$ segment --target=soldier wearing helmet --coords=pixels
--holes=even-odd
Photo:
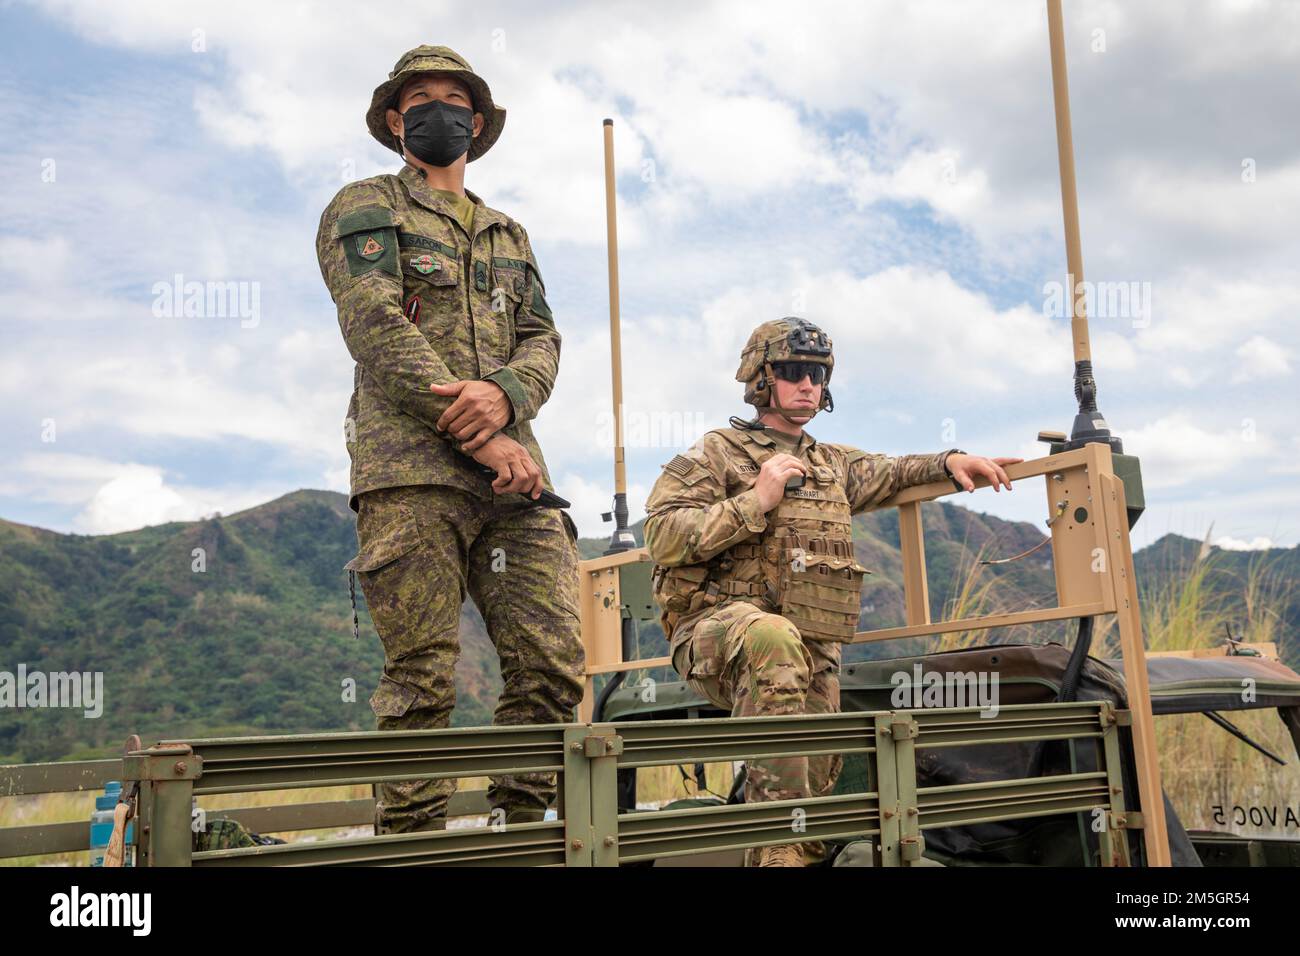
[[[403,158],[401,171],[348,184],[332,199],[322,216],[315,247],[347,347],[357,365],[344,434],[351,459],[351,507],[357,511],[358,554],[346,568],[358,578],[386,656],[383,674],[370,703],[381,731],[447,727],[455,698],[454,670],[463,600],[472,595],[499,655],[504,686],[493,722],[501,725],[568,721],[582,691],[583,653],[578,629],[576,528],[566,514],[531,504],[550,480],[530,423],[552,392],[561,346],[533,250],[523,226],[464,189],[466,165],[489,151],[503,129],[506,113],[463,57],[444,46],[421,46],[405,54],[374,92],[365,120],[373,137]],[[442,828],[454,780],[378,783],[377,831],[400,832]],[[488,800],[507,822],[540,820],[556,789],[552,774],[493,777]]]
[[[695,690],[735,717],[839,712],[840,644],[851,640],[857,628],[864,568],[855,558],[850,518],[909,486],[950,478],[969,491],[976,475],[1011,488],[1002,466],[1020,459],[972,457],[957,449],[894,458],[815,440],[803,428],[820,410],[833,410],[829,386],[834,364],[832,342],[824,330],[802,318],[787,318],[760,324],[745,345],[736,377],[757,414],[752,422],[733,418],[730,427],[713,430],[665,466],[648,499],[644,540],[656,565],[654,582],[675,668]],[[843,762],[836,756],[764,758],[747,763],[746,802],[821,796],[831,791]],[[794,843],[762,849],[750,857],[758,865],[804,865],[805,846]]]

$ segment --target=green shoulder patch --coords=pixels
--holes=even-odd
[[[544,297],[540,284],[536,284],[533,289],[531,310],[535,315],[548,321],[553,322],[553,315]]]
[[[533,314],[553,324],[553,314],[545,298],[543,282],[538,267],[530,260],[523,264],[530,279],[529,284],[531,288],[530,309]]]
[[[376,269],[394,276],[399,275],[396,223],[392,210],[383,205],[369,205],[357,208],[339,217],[335,227],[335,234],[343,244],[350,274],[355,277]]]
[[[359,207],[339,216],[335,228],[335,235],[340,238],[356,233],[394,227],[396,223],[393,210],[378,203]]]
[[[387,228],[378,230],[353,234],[342,239],[350,274],[355,277],[374,270],[378,270],[394,276],[399,276],[397,242],[395,229]]]

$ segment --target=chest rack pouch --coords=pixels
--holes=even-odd
[[[804,639],[838,642],[849,642],[856,632],[860,612],[861,588],[865,575],[871,573],[851,556],[807,553],[801,549],[784,550],[779,591],[779,613],[795,625]]]

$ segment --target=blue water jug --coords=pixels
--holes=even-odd
[[[104,794],[95,798],[95,810],[92,814],[90,830],[90,864],[93,868],[102,866],[105,851],[112,836],[114,811],[121,794],[121,783],[117,781],[107,781]],[[127,850],[123,862],[125,866],[131,866],[131,853],[129,848],[133,841],[134,819],[127,824],[126,840]]]

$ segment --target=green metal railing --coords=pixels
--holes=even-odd
[[[289,833],[368,826],[374,823],[375,801],[371,797],[257,806],[208,809],[208,817],[230,819],[257,833]],[[123,779],[123,762],[120,758],[0,766],[0,800],[59,793],[97,793],[109,782]],[[82,852],[90,848],[89,803],[84,818],[70,822],[27,823],[0,827],[0,860]],[[473,789],[454,792],[448,804],[448,817],[485,815],[489,810],[486,789]]]
[[[975,709],[867,712],[785,717],[735,718],[166,741],[115,760],[0,769],[0,794],[97,787],[112,777],[138,782],[138,865],[199,866],[294,865],[539,865],[606,866],[792,842],[871,838],[881,866],[908,865],[922,859],[925,829],[1070,813],[1089,814],[1099,835],[1103,865],[1128,865],[1128,843],[1123,830],[1141,826],[1141,816],[1125,809],[1118,730],[1128,715],[1104,702],[1004,706],[993,718]],[[204,795],[528,772],[558,773],[558,820],[536,823],[486,826],[192,853],[191,798]],[[798,755],[861,754],[867,767],[865,792],[771,802],[620,813],[617,800],[618,770]],[[1087,739],[1097,742],[1097,771],[919,788],[916,755],[926,748]],[[228,817],[247,813],[265,831],[332,825],[370,805],[364,800],[219,812]],[[0,829],[0,857],[17,848],[33,853],[40,840],[6,841]],[[481,790],[470,799],[483,811]]]

